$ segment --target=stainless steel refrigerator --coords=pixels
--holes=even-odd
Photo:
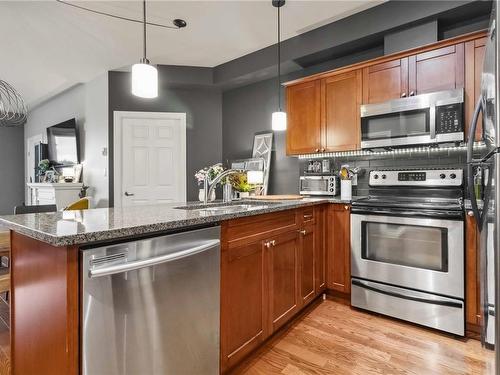
[[[476,105],[468,139],[473,140],[476,128],[478,124],[478,118],[482,121],[484,140],[486,147],[479,150],[473,148],[473,141],[468,141],[467,163],[468,167],[468,192],[474,214],[480,233],[480,256],[481,300],[481,312],[484,324],[481,337],[483,345],[491,349],[495,349],[495,374],[500,375],[500,320],[495,318],[496,306],[500,306],[500,289],[499,285],[500,257],[499,251],[500,241],[500,210],[496,208],[500,200],[500,141],[499,106],[499,72],[497,27],[499,20],[498,9],[499,1],[494,1],[485,54],[485,58],[481,80],[481,88],[480,97]]]

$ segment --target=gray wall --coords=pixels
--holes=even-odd
[[[187,114],[187,200],[198,200],[198,187],[194,179],[194,172],[210,164],[221,162],[222,158],[222,95],[219,89],[209,88],[201,86],[180,86],[176,87],[166,83],[168,79],[160,68],[159,73],[160,85],[158,99],[142,99],[131,95],[130,73],[120,72],[109,72],[109,160],[110,176],[113,174],[113,151],[112,147],[113,141],[113,111],[138,111],[161,112],[183,112]],[[110,177],[110,201],[113,202],[113,181]]]
[[[85,84],[80,84],[75,86],[30,110],[28,121],[24,128],[24,139],[41,134],[46,138],[46,128],[72,118],[76,118],[80,134],[80,160],[83,165],[83,182],[90,187],[88,194],[92,199],[92,206],[97,207],[108,207],[108,187],[107,158],[102,151],[107,147],[108,95],[108,84],[107,72]],[[29,172],[25,170],[25,177]]]
[[[7,214],[12,214],[14,206],[24,203],[24,180],[23,176],[24,164],[23,148],[24,140],[24,131],[23,127],[11,128],[6,128],[0,127],[0,215]]]
[[[223,158],[224,162],[235,159],[251,157],[252,153],[253,140],[255,133],[271,130],[271,114],[277,109],[277,79],[271,79],[224,92],[222,104],[223,122]],[[297,158],[286,156],[286,132],[275,132],[272,156],[269,189],[270,194],[298,193],[298,181],[299,171]],[[281,107],[286,108],[286,103]]]

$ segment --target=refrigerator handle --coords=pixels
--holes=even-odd
[[[480,212],[478,207],[477,198],[475,194],[474,183],[473,164],[473,149],[475,134],[477,126],[479,115],[482,110],[482,95],[480,95],[477,102],[469,129],[467,148],[467,181],[469,198],[471,202],[472,211],[476,219],[477,226],[479,230],[482,230],[482,225],[483,221],[481,217]]]
[[[471,163],[473,160],[473,148],[478,119],[481,112],[483,108],[482,101],[482,93],[478,98],[469,129],[468,139],[467,146],[467,163]]]

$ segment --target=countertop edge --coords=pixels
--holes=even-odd
[[[334,204],[350,204],[350,201],[342,201],[337,199],[327,198],[311,201],[299,201],[292,203],[287,202],[282,205],[270,206],[262,209],[226,214],[215,214],[211,216],[170,221],[166,222],[152,223],[128,227],[98,231],[86,233],[58,236],[39,230],[27,227],[0,217],[0,222],[4,226],[13,231],[34,239],[56,247],[60,247],[82,245],[89,245],[96,243],[124,239],[133,236],[145,236],[153,234],[177,230],[183,228],[199,227],[205,225],[212,225],[223,221],[283,211],[305,207],[331,203]]]

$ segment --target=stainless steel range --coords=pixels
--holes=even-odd
[[[370,171],[370,196],[353,202],[351,221],[351,305],[463,336],[465,332],[464,311],[464,254],[463,171],[459,169],[421,169],[417,170],[400,170]]]

